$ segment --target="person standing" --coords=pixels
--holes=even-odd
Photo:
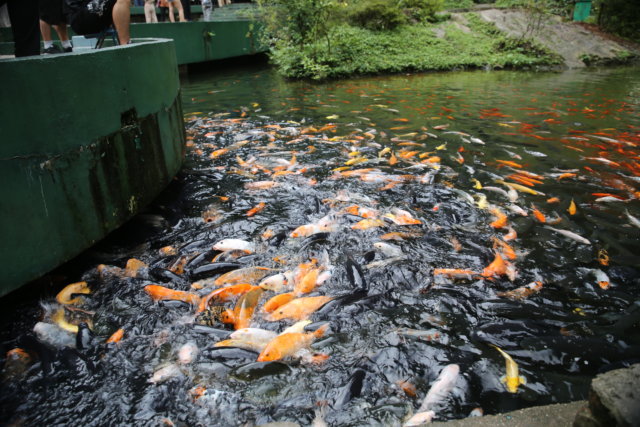
[[[191,21],[191,7],[190,0],[180,0],[184,12],[185,20],[187,21]]]
[[[15,49],[15,56],[20,57],[38,55],[40,54],[40,37],[38,11],[38,5],[37,0],[0,0],[0,6],[7,4],[12,30]]]
[[[167,0],[169,11],[169,21],[171,22],[175,22],[174,11],[174,7],[177,9],[179,17],[179,22],[186,22],[185,15],[184,17],[184,12],[181,1],[179,0]]]
[[[158,21],[155,8],[155,0],[145,0],[144,6],[145,18],[145,22],[148,23],[157,23]]]
[[[72,45],[68,36],[66,20],[63,13],[63,0],[39,0],[40,24],[40,30],[43,42],[43,54],[50,54],[61,53],[60,49],[54,45],[51,34],[51,26],[55,29],[61,42],[62,48],[62,52],[67,53],[72,52]]]
[[[201,0],[202,9],[203,13],[203,20],[206,21],[210,21],[212,16],[213,10],[213,8],[211,0]]]

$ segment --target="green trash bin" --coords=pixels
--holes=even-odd
[[[573,20],[576,21],[581,22],[585,21],[589,17],[591,9],[591,0],[578,0],[575,5],[574,10]]]

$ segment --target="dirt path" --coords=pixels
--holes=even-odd
[[[605,61],[614,61],[629,52],[640,56],[640,46],[627,42],[623,44],[615,38],[599,32],[583,24],[571,22],[563,22],[558,16],[548,15],[538,17],[528,14],[522,10],[504,9],[488,9],[477,11],[478,15],[487,21],[494,23],[496,27],[512,36],[531,38],[562,56],[567,67],[572,68],[586,67],[583,57]]]

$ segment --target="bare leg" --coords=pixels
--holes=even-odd
[[[124,45],[129,43],[130,39],[130,0],[117,0],[117,1],[112,10],[112,17],[115,28],[118,34],[120,45]]]
[[[225,4],[225,0],[218,0],[218,3],[219,7],[223,7]]]
[[[184,10],[182,5],[180,1],[179,0],[175,0],[177,1],[171,2],[176,4],[176,7],[178,11],[179,19],[180,22],[186,22],[186,20],[184,14]]]
[[[50,41],[52,40],[51,31],[51,25],[42,20],[39,21],[41,36],[42,34],[42,40],[45,41]]]
[[[171,23],[175,22],[174,12],[173,7],[173,2],[169,2],[168,4],[169,14],[169,19]]]
[[[57,33],[60,40],[61,41],[65,41],[69,40],[67,29],[67,25],[66,24],[62,24],[60,25],[53,25],[53,26]],[[43,37],[44,39],[44,34]]]
[[[158,21],[155,9],[154,1],[150,1],[146,0],[144,5],[145,17],[145,21],[148,23],[157,23]]]

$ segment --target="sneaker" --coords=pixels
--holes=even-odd
[[[71,53],[73,51],[73,47],[71,46],[64,48],[63,46],[63,53]]]
[[[61,50],[55,45],[52,46],[43,50],[43,54],[56,54],[61,53]]]

